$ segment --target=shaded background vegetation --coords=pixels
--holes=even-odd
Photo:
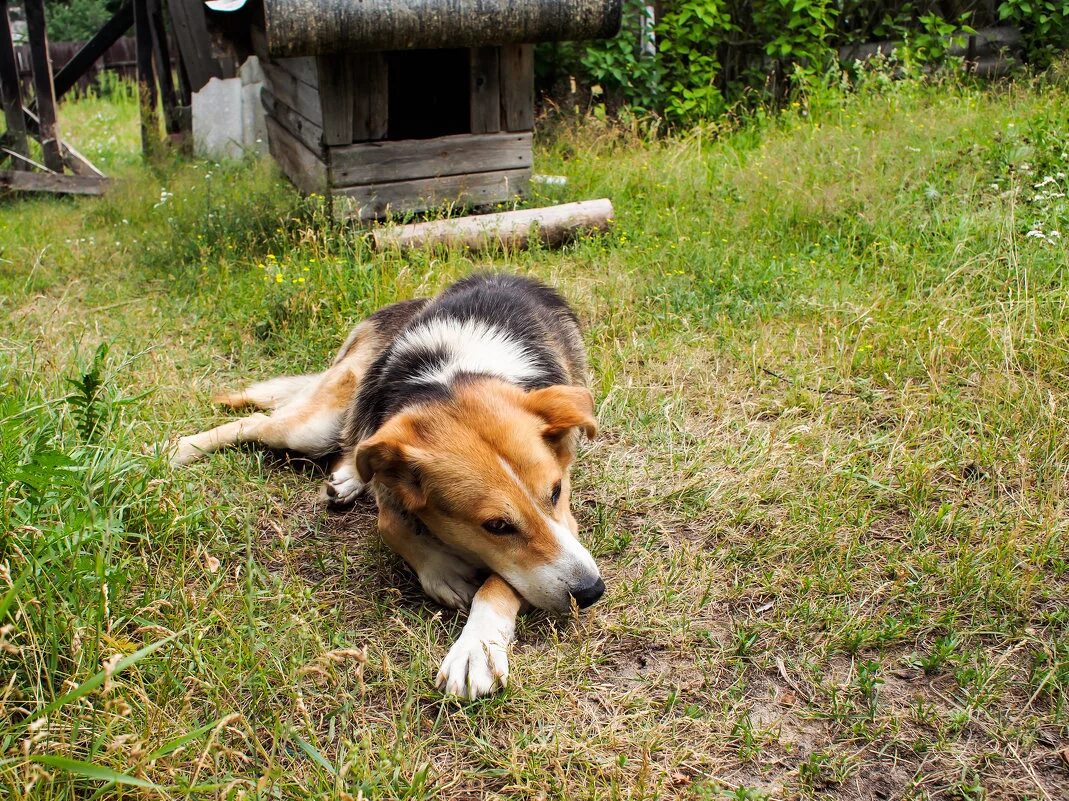
[[[839,48],[862,42],[901,41],[906,58],[928,66],[944,62],[950,44],[974,30],[1000,24],[1016,25],[1023,32],[1026,57],[1044,67],[1057,51],[1069,48],[1069,4],[1059,0],[874,0],[663,0],[654,4],[639,0],[626,0],[622,31],[613,39],[601,42],[551,44],[540,47],[539,76],[544,88],[561,93],[563,84],[572,78],[606,96],[610,104],[663,115],[672,123],[688,123],[720,114],[741,100],[750,105],[768,100],[770,95],[780,100],[808,77],[824,74],[839,61]]]

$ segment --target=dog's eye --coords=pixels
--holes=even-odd
[[[517,529],[515,525],[508,520],[503,518],[495,518],[485,521],[482,525],[484,529],[493,534],[498,535],[506,535],[516,533]]]
[[[550,498],[551,502],[551,506],[556,506],[560,498],[562,486],[559,480],[553,487]]]

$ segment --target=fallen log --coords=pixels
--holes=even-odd
[[[377,228],[372,234],[375,248],[380,250],[395,246],[402,250],[437,246],[464,247],[474,252],[496,247],[508,250],[525,248],[533,238],[552,248],[574,239],[581,231],[607,231],[613,219],[613,208],[610,199],[603,198],[534,209],[529,209]]]

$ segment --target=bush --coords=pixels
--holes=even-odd
[[[47,0],[46,5],[47,31],[50,41],[59,42],[74,42],[86,40],[92,37],[109,18],[117,11],[121,4],[121,0]]]
[[[839,47],[864,41],[902,40],[907,62],[924,66],[944,63],[953,36],[1002,21],[1022,27],[1029,57],[1043,64],[1057,51],[1069,48],[1069,5],[1059,0],[1005,0],[998,7],[976,0],[955,4],[956,16],[948,18],[941,10],[945,4],[923,0],[906,0],[877,4],[861,0],[767,0],[756,4],[747,0],[666,0],[658,5],[660,17],[652,24],[657,47],[651,51],[644,35],[649,6],[642,0],[625,0],[622,31],[613,39],[576,46],[553,46],[540,49],[540,77],[544,85],[560,84],[560,75],[575,76],[595,100],[657,114],[678,125],[717,115],[738,101],[781,102],[805,82],[837,65]]]

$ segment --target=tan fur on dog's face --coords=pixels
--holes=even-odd
[[[577,524],[569,509],[570,488],[569,469],[574,456],[575,432],[596,433],[592,396],[588,390],[572,386],[558,386],[527,392],[492,378],[459,383],[451,400],[424,404],[399,413],[357,448],[357,467],[362,479],[384,488],[410,512],[418,516],[435,536],[471,563],[487,567],[505,579],[535,607],[562,612],[570,608],[572,594],[584,591],[599,581],[599,571],[590,554],[577,540]]]

